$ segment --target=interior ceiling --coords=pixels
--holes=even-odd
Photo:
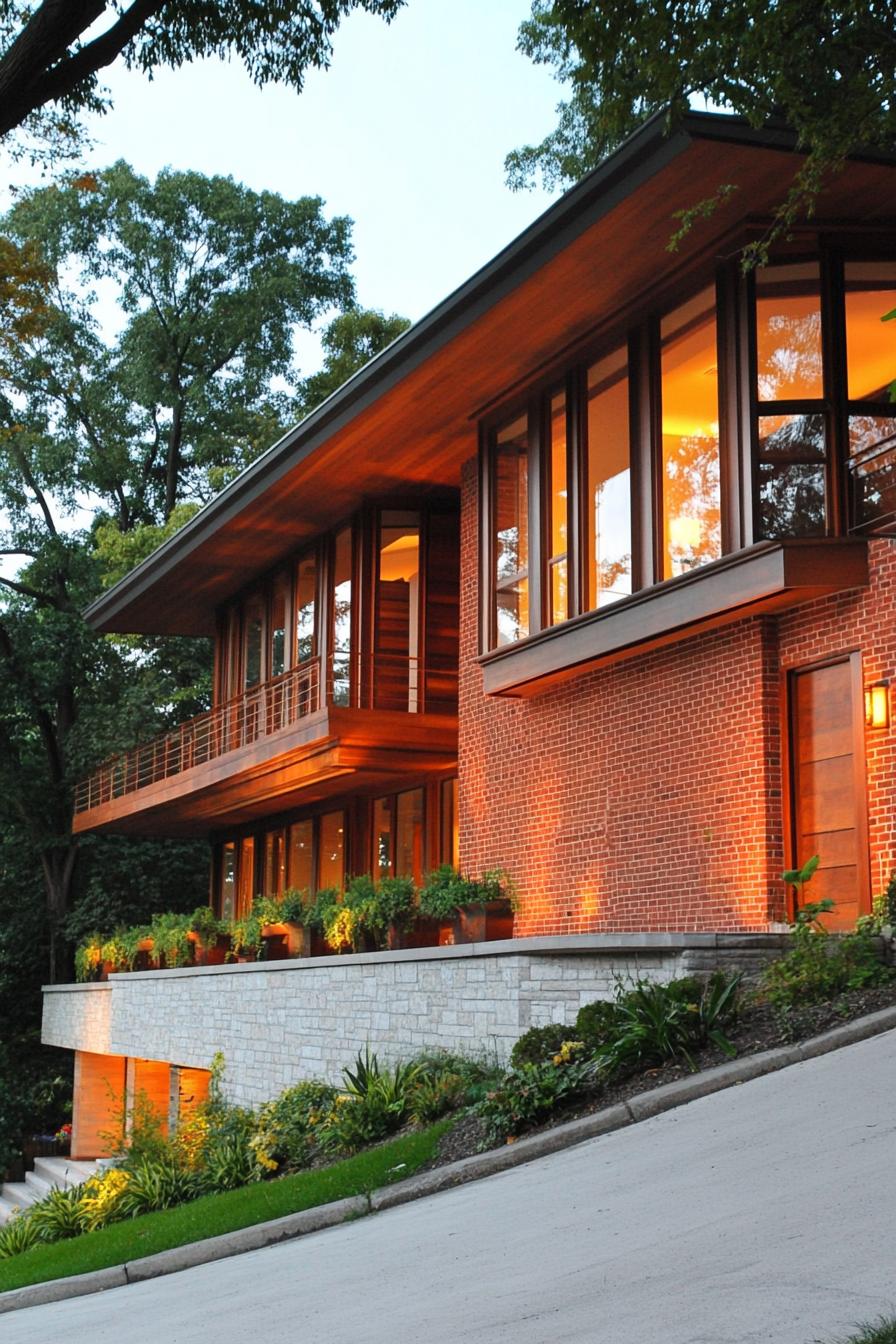
[[[200,524],[163,556],[149,560],[140,580],[126,579],[103,600],[94,620],[98,629],[144,633],[212,633],[216,607],[310,537],[345,518],[368,497],[411,494],[459,486],[461,466],[477,452],[476,415],[506,396],[619,311],[657,287],[657,277],[674,278],[700,257],[718,251],[718,242],[746,216],[768,216],[798,162],[785,151],[695,138],[608,211],[591,223],[565,221],[560,248],[538,265],[523,256],[524,275],[491,302],[450,308],[436,348],[362,409],[339,416],[329,436],[308,454],[299,431],[294,448],[262,460],[252,489],[236,490],[206,535]],[[886,165],[852,163],[830,185],[818,207],[817,219],[887,220],[896,216],[896,174]],[[673,258],[667,249],[678,213],[731,180],[739,184],[706,224],[695,226]]]

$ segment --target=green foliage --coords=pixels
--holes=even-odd
[[[410,1091],[408,1109],[409,1120],[416,1126],[423,1127],[432,1123],[448,1112],[454,1111],[466,1102],[469,1090],[467,1081],[460,1073],[447,1071],[433,1073],[421,1072]]]
[[[192,958],[192,946],[189,936],[191,925],[191,916],[165,913],[153,915],[150,930],[156,957],[160,959],[164,958],[165,965],[168,969],[188,965]]]
[[[692,976],[663,985],[641,980],[627,990],[620,989],[616,1001],[617,1021],[612,1037],[597,1055],[611,1070],[647,1067],[680,1057],[695,1071],[694,1051],[710,1043],[730,1056],[736,1052],[723,1031],[737,1013],[737,994],[741,976],[728,977],[717,971],[704,986]]]
[[[896,1318],[882,1316],[876,1321],[869,1322],[859,1325],[856,1331],[848,1336],[837,1341],[830,1341],[830,1344],[896,1344]]]
[[[128,1170],[129,1179],[120,1198],[119,1208],[122,1216],[131,1217],[158,1210],[171,1208],[202,1193],[202,1182],[196,1173],[189,1171],[168,1156],[142,1159],[129,1165]],[[207,1178],[210,1189],[233,1187],[212,1184],[210,1172]]]
[[[213,945],[218,937],[224,930],[224,925],[217,917],[212,907],[206,904],[197,907],[189,917],[189,931],[197,935],[205,947]]]
[[[409,320],[395,314],[385,315],[380,311],[351,308],[333,319],[323,333],[322,342],[324,357],[323,367],[300,384],[299,393],[301,413],[305,416],[340,387],[358,370],[406,330],[410,325]]]
[[[305,927],[324,933],[326,924],[332,910],[339,902],[339,892],[334,888],[325,888],[317,891],[313,899],[303,908],[301,921]]]
[[[618,1014],[615,1002],[607,1000],[599,1000],[583,1005],[577,1016],[574,1030],[571,1034],[577,1039],[582,1040],[590,1051],[595,1052],[612,1040],[618,1026]],[[571,1032],[567,1028],[567,1035]]]
[[[462,875],[450,865],[445,864],[428,874],[423,887],[419,893],[419,907],[421,915],[439,920],[452,918],[459,909],[492,901],[508,901],[514,910],[518,905],[518,896],[514,885],[508,875],[502,870],[490,870],[477,879]]]
[[[10,0],[0,11],[0,41],[5,56],[14,44],[17,52],[2,83],[3,103],[0,128],[8,152],[45,163],[79,157],[89,142],[81,119],[84,113],[108,111],[110,95],[98,82],[98,73],[119,56],[125,67],[151,77],[156,70],[176,68],[211,57],[241,62],[255,84],[284,83],[301,92],[308,69],[326,68],[331,61],[333,37],[342,19],[356,9],[391,21],[403,0],[329,0],[323,5],[260,5],[254,0],[237,0],[225,5],[209,5],[200,0],[180,0],[175,9],[157,0],[135,7],[112,6],[107,3],[54,10],[17,0]],[[91,30],[96,19],[102,22],[101,42]]]
[[[763,973],[760,988],[761,996],[779,1010],[788,1010],[807,1003],[828,1001],[843,993],[890,982],[896,973],[881,961],[874,935],[862,930],[847,935],[831,936],[817,922],[811,905],[799,912],[805,917],[794,923],[791,948],[784,956],[770,963]]]
[[[262,1107],[257,1118],[253,1147],[257,1163],[263,1153],[265,1160],[261,1160],[260,1165],[268,1170],[298,1170],[309,1162],[318,1150],[320,1129],[328,1118],[337,1094],[336,1089],[324,1083],[311,1081],[298,1084],[285,1090],[278,1098]]]
[[[411,925],[416,915],[415,886],[411,877],[384,877],[376,884],[375,899],[378,926],[383,934],[391,924],[399,929],[406,929]]]
[[[518,1039],[511,1052],[510,1063],[512,1068],[518,1068],[522,1065],[542,1064],[552,1059],[567,1039],[579,1038],[576,1029],[553,1023],[544,1026],[531,1028]]]
[[[32,1206],[27,1216],[42,1241],[55,1241],[80,1235],[85,1229],[84,1215],[81,1206],[81,1190],[76,1187],[71,1189],[54,1188],[41,1200]]]
[[[283,922],[301,925],[305,923],[306,911],[310,903],[310,894],[306,891],[290,888],[284,891],[280,907],[280,918]]]
[[[39,1224],[33,1222],[30,1217],[20,1213],[9,1220],[4,1226],[0,1227],[0,1261],[9,1259],[23,1253],[42,1240],[40,1233]]]
[[[551,1061],[540,1063],[525,1063],[509,1070],[495,1089],[489,1092],[477,1108],[489,1143],[498,1143],[517,1136],[543,1119],[558,1107],[571,1101],[593,1087],[598,1076],[598,1071],[593,1061],[572,1058],[558,1066]]]
[[[571,92],[559,106],[559,123],[540,144],[526,146],[508,155],[506,166],[511,186],[528,186],[538,173],[549,190],[578,180],[654,112],[666,111],[671,124],[678,122],[694,98],[739,113],[757,128],[772,119],[791,124],[806,155],[789,187],[783,186],[774,233],[783,233],[800,214],[809,214],[827,175],[841,165],[846,154],[861,148],[889,150],[896,135],[896,29],[888,6],[834,3],[821,7],[813,0],[783,0],[759,7],[751,0],[690,0],[588,5],[576,0],[533,0],[531,16],[520,28],[518,48],[535,62],[549,66]]]

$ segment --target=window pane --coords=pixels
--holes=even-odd
[[[285,865],[286,861],[285,844],[285,833],[281,830],[266,833],[265,838],[264,877],[263,893],[267,896],[277,897],[282,895],[285,885]]]
[[[333,583],[333,685],[332,690],[333,704],[347,706],[350,702],[352,577],[352,533],[350,528],[345,528],[335,537]]]
[[[550,399],[550,448],[549,543],[550,553],[548,559],[549,579],[549,625],[568,619],[567,561],[568,539],[566,393],[560,393]]]
[[[717,349],[714,292],[709,288],[664,318],[661,325],[664,578],[679,575],[721,556]]]
[[[232,919],[234,914],[234,904],[236,892],[236,846],[234,842],[227,842],[222,846],[219,917],[223,919]]]
[[[376,619],[376,654],[374,672],[375,707],[416,713],[418,702],[420,537],[419,514],[384,511],[381,517],[380,529]]]
[[[250,911],[256,893],[255,888],[255,846],[253,837],[246,837],[240,843],[238,899],[235,916],[240,919]]]
[[[392,829],[392,812],[393,800],[391,796],[385,798],[375,799],[373,809],[373,874],[375,878],[391,876],[392,872],[393,840]]]
[[[313,884],[313,819],[307,819],[293,824],[289,828],[288,886],[294,890],[310,891]]]
[[[319,844],[318,889],[332,888],[341,889],[344,885],[345,862],[344,845],[344,812],[339,811],[322,815],[319,820]]]
[[[883,326],[881,319],[896,308],[896,262],[885,263],[847,262],[845,270],[846,290],[845,294],[848,379],[848,397],[853,400],[889,401],[889,386],[896,378],[896,319]]]
[[[459,860],[458,799],[458,779],[454,778],[442,782],[440,789],[440,862],[457,868]]]
[[[756,285],[757,390],[760,401],[819,399],[823,397],[823,372],[819,269],[816,262],[771,266],[758,269]]]
[[[498,433],[494,458],[494,487],[495,493],[494,534],[497,640],[498,646],[511,643],[529,634],[528,596],[528,434],[526,417],[520,417]]]
[[[316,556],[308,556],[298,563],[296,583],[296,664],[305,663],[314,656],[316,649],[317,575]]]
[[[397,808],[394,871],[396,876],[410,876],[419,882],[423,876],[424,836],[424,790],[418,789],[398,794]]]
[[[765,538],[810,536],[823,534],[825,527],[825,487],[823,466],[809,463],[772,462],[759,463],[759,516],[760,536]]]
[[[853,495],[853,522],[859,526],[896,514],[896,417],[861,416],[850,418],[850,465]]]
[[[587,484],[588,533],[588,607],[593,610],[632,593],[629,401],[626,351],[623,347],[590,368],[587,375],[588,399],[587,426],[588,477]]]
[[[825,462],[825,417],[820,414],[810,415],[783,415],[763,416],[759,418],[759,454],[761,459],[774,459],[780,461],[800,461]]]
[[[285,576],[279,576],[274,580],[271,609],[270,656],[270,677],[277,677],[284,672],[286,665],[286,621],[287,599],[287,580]]]
[[[244,681],[247,688],[256,685],[261,681],[264,620],[264,606],[262,598],[258,596],[248,600],[245,609],[244,664],[245,672]]]

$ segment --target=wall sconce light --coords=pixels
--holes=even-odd
[[[866,727],[873,729],[884,729],[889,727],[890,720],[889,703],[889,681],[882,680],[866,687],[864,693]]]

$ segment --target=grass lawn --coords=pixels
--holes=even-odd
[[[139,1216],[69,1240],[35,1247],[11,1259],[0,1262],[0,1291],[118,1265],[144,1256],[298,1212],[343,1198],[367,1193],[411,1175],[434,1156],[439,1137],[454,1120],[451,1116],[423,1131],[407,1135],[327,1167],[200,1198],[177,1208]]]

